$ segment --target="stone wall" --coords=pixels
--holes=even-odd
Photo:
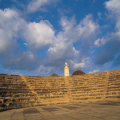
[[[115,102],[120,102],[120,70],[116,70],[114,71],[106,72],[91,74],[86,74],[77,76],[65,76],[67,77],[61,76],[57,77],[57,76],[52,77],[52,76],[48,77],[32,76],[24,76],[10,75],[0,74],[0,108],[2,109],[6,109],[24,107],[39,105],[54,104],[66,103],[83,102],[106,102],[110,101]]]

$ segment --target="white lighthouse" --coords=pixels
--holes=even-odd
[[[67,63],[65,63],[64,68],[64,76],[69,76],[69,68]]]

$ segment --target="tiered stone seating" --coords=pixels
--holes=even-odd
[[[70,95],[71,93],[71,97],[73,100],[73,102],[91,102],[102,101],[104,98],[104,94],[106,93],[104,93],[106,85],[105,84],[105,80],[107,79],[106,74],[107,73],[101,73],[97,74],[93,74],[85,75],[87,74],[80,76],[75,76],[69,80],[69,83],[71,87],[69,88],[71,92]]]
[[[109,77],[107,91],[106,97],[106,101],[120,101],[120,71],[116,70],[117,71],[113,71],[109,72]]]
[[[25,78],[29,83],[34,90],[37,94],[39,97],[40,102],[42,102],[42,104],[50,104],[59,103],[63,103],[68,101],[68,99],[66,99],[67,95],[66,97],[67,93],[67,86],[66,86],[64,77],[41,77],[29,76],[25,76]]]
[[[0,73],[0,108],[3,109],[17,108],[22,107],[32,106],[33,105],[34,107],[35,102],[35,98],[34,94],[32,94],[30,90],[21,78],[20,76],[14,75],[1,75]]]
[[[6,109],[13,108],[23,107],[39,105],[52,104],[74,102],[99,102],[104,101],[102,102],[109,101],[115,101],[120,102],[120,70],[116,70],[116,71],[107,72],[91,74],[78,75],[74,76],[65,76],[67,77],[61,76],[48,77],[32,76],[26,76],[8,75],[0,74],[0,107],[1,109],[6,108]]]

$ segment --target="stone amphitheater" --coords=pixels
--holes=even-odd
[[[16,75],[0,74],[0,111],[5,110],[21,108],[25,108],[38,106],[53,105],[83,103],[87,104],[87,103],[91,104],[91,103],[112,102],[120,102],[120,70],[113,70],[115,71],[96,73],[92,74],[88,74],[69,76],[52,76],[48,77],[32,76],[22,76]]]
[[[28,76],[10,75],[4,74],[0,74],[0,105],[1,109],[16,108],[32,106],[43,105],[57,104],[64,103],[71,103],[82,102],[80,103],[87,102],[95,102],[116,101],[114,102],[120,101],[120,70],[114,70],[116,71],[105,72],[92,74],[88,74],[72,76],[57,76],[52,77]]]

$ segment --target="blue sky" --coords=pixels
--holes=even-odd
[[[70,75],[76,70],[81,70],[88,74],[93,73],[99,72],[110,71],[120,69],[120,0],[8,0],[0,0],[0,73],[11,74],[38,76],[48,76],[54,73],[58,74],[60,76],[64,76],[64,65],[66,61],[70,69]]]

